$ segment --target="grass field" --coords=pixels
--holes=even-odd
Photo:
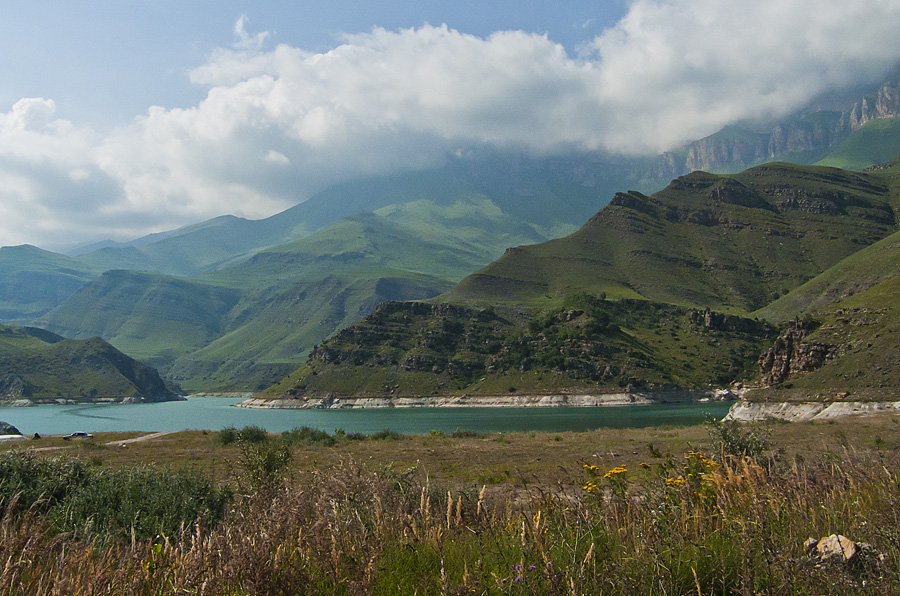
[[[586,433],[440,434],[402,436],[387,432],[367,437],[300,429],[285,436],[268,435],[259,429],[175,433],[121,447],[106,444],[138,436],[129,434],[101,435],[75,446],[54,436],[27,444],[45,450],[28,454],[21,444],[3,447],[0,463],[7,470],[43,470],[45,481],[60,486],[45,470],[62,470],[94,488],[71,487],[51,494],[61,505],[10,497],[11,472],[0,483],[0,554],[7,563],[0,573],[0,592],[12,594],[793,594],[892,594],[900,591],[900,481],[900,416],[882,416],[811,423],[591,431]],[[802,543],[834,533],[871,544],[885,559],[873,555],[850,564],[822,563],[807,555]],[[164,510],[171,528],[170,501],[183,501],[199,506],[205,523],[182,522],[181,530],[153,534],[147,511]],[[153,507],[135,508],[137,524],[130,531],[119,512],[136,481]],[[103,513],[106,493],[119,495],[113,512]],[[224,510],[216,514],[223,493],[215,485],[231,491]],[[737,447],[750,449],[753,457],[728,456]],[[176,480],[180,498],[165,485]]]

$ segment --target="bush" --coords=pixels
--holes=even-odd
[[[255,425],[249,425],[238,431],[239,440],[243,442],[252,443],[262,443],[267,441],[269,437],[268,433],[265,429]]]
[[[296,427],[289,431],[282,432],[282,439],[288,444],[316,444],[326,446],[333,446],[336,442],[335,438],[326,432],[306,426],[301,427]]]
[[[73,459],[61,457],[43,459],[31,454],[7,453],[0,456],[0,506],[6,509],[14,500],[20,508],[48,513],[56,531],[69,531],[84,539],[98,538],[102,543],[113,539],[148,538],[160,535],[174,536],[183,529],[189,530],[196,521],[210,528],[223,518],[225,506],[231,496],[228,490],[215,487],[209,479],[198,474],[157,470],[142,465],[118,470],[108,470]]]
[[[88,481],[72,488],[70,495],[50,512],[55,526],[62,531],[71,531],[83,538],[99,537],[101,541],[115,539],[127,540],[132,536],[144,539],[159,536],[175,536],[184,530],[189,530],[197,521],[206,527],[212,527],[223,518],[225,506],[231,497],[230,490],[215,487],[208,478],[185,472],[161,471],[142,466],[118,470],[94,470]]]
[[[217,435],[216,439],[221,445],[226,446],[234,443],[238,441],[239,436],[238,431],[235,427],[231,426],[222,429]]]
[[[371,435],[371,439],[376,440],[400,440],[405,436],[400,433],[396,432],[389,429],[385,429]]]
[[[292,454],[288,445],[282,442],[274,444],[267,442],[252,443],[241,442],[241,456],[239,464],[244,474],[244,478],[248,483],[251,490],[270,489],[278,486],[283,479],[284,474],[292,460]]]
[[[768,434],[758,429],[750,429],[744,430],[739,422],[732,420],[718,420],[709,417],[706,422],[710,437],[713,441],[715,452],[735,456],[746,456],[756,459],[766,451],[770,445]]]

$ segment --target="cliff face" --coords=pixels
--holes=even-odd
[[[805,114],[794,120],[779,123],[769,131],[757,132],[731,127],[712,135],[690,143],[683,154],[668,152],[658,157],[651,174],[659,178],[680,176],[695,170],[716,171],[732,171],[768,161],[773,161],[789,156],[808,156],[807,163],[813,163],[830,148],[838,144],[849,135],[873,119],[892,119],[900,116],[900,82],[886,83],[874,93],[839,111],[818,111]]]
[[[885,85],[880,88],[873,98],[864,98],[853,106],[847,118],[847,124],[851,130],[856,130],[871,120],[879,118],[887,119],[896,118],[900,113],[900,83],[892,85]]]
[[[805,341],[809,329],[796,322],[792,322],[787,330],[779,337],[771,348],[761,356],[759,361],[762,384],[770,386],[780,384],[790,376],[800,373],[810,372],[822,366],[832,352],[832,346],[816,342]]]

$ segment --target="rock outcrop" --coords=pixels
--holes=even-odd
[[[850,105],[834,110],[817,110],[795,119],[776,124],[771,130],[753,131],[729,126],[718,133],[690,143],[682,154],[669,152],[659,155],[650,173],[659,177],[676,177],[696,170],[717,171],[740,169],[756,164],[780,159],[785,156],[808,155],[813,161],[871,120],[897,118],[900,114],[900,83],[892,82],[883,85],[874,93]]]
[[[822,343],[804,341],[810,329],[802,323],[794,321],[782,335],[777,338],[773,346],[759,358],[762,384],[767,386],[776,385],[785,381],[789,376],[806,372],[810,372],[822,366],[833,350],[833,347]]]

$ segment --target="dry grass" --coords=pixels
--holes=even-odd
[[[185,432],[125,448],[71,447],[68,452],[120,467],[151,458],[170,464],[202,468],[215,461],[216,476],[241,488],[223,522],[214,528],[186,528],[182,534],[101,547],[53,532],[41,513],[9,506],[0,523],[0,594],[625,594],[900,594],[900,447],[896,440],[897,418],[888,416],[810,425],[775,425],[768,429],[774,448],[760,462],[718,454],[716,467],[704,428],[509,435],[453,439],[440,436],[409,437],[396,441],[341,441],[333,447],[297,447],[285,477],[251,491],[241,482],[240,449],[217,446],[211,435]],[[885,561],[820,567],[805,557],[803,540],[835,533],[870,543],[886,555]]]

